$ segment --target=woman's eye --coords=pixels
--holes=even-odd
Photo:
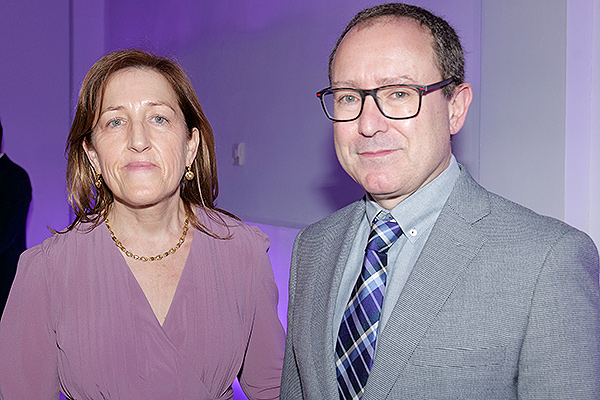
[[[119,127],[123,124],[123,120],[118,118],[114,119],[113,119],[108,122],[108,126],[114,128]]]
[[[166,118],[165,118],[161,116],[155,116],[153,119],[155,120],[153,121],[159,124],[163,124],[167,122]]]

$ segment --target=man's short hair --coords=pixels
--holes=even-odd
[[[414,20],[431,31],[432,39],[432,46],[437,58],[437,66],[443,79],[454,78],[454,82],[443,89],[444,94],[447,98],[451,97],[454,88],[464,82],[464,52],[458,35],[448,22],[443,19],[420,7],[402,3],[388,3],[372,7],[359,12],[349,23],[338,39],[329,57],[329,80],[332,84],[332,66],[340,44],[349,31],[356,26],[371,24],[383,18],[409,18]]]

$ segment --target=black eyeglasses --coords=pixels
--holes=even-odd
[[[444,87],[453,82],[453,77],[439,82],[425,86],[404,84],[388,85],[373,89],[367,90],[352,88],[326,88],[316,93],[328,118],[337,122],[346,122],[356,120],[362,113],[366,97],[370,95],[374,100],[380,112],[387,118],[398,120],[413,118],[419,114],[423,95]]]

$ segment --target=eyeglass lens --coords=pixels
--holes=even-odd
[[[409,118],[414,116],[418,113],[419,109],[420,98],[418,90],[410,87],[402,86],[392,86],[379,89],[376,94],[378,105],[385,116],[392,118]],[[323,95],[322,100],[329,116],[336,120],[351,120],[357,118],[361,112],[362,104],[361,93],[356,90],[350,89],[335,89]]]

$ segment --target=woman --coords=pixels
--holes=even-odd
[[[218,191],[213,134],[188,77],[175,62],[136,49],[109,53],[94,65],[85,78],[67,144],[69,197],[76,216],[73,224],[22,255],[13,289],[0,325],[0,399],[58,399],[59,390],[72,399],[232,399],[231,383],[237,375],[249,399],[278,399],[285,334],[276,314],[277,292],[267,254],[268,238],[256,228],[250,227],[213,205]]]

